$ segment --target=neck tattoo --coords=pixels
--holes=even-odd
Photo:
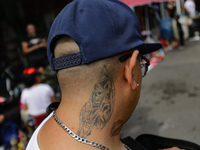
[[[57,116],[55,111],[54,110],[53,115],[54,119],[63,130],[64,128],[64,132],[65,131],[72,137],[76,140],[84,144],[88,144],[88,145],[96,147],[103,150],[109,150],[109,148],[107,148],[104,146],[100,144],[89,140],[81,137],[76,134],[72,131],[62,122],[61,121]],[[127,146],[127,145],[123,144],[127,149],[128,150],[133,150],[131,149]]]

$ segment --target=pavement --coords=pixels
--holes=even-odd
[[[128,122],[124,126],[122,130],[122,137],[130,136],[134,138],[141,134],[145,134],[145,133],[190,141],[200,145],[200,41],[186,41],[186,46],[182,49],[177,48],[167,53],[163,61],[161,61],[158,65],[148,72],[148,74],[143,78],[142,89],[140,99],[137,107]]]

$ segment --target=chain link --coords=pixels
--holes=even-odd
[[[132,150],[132,149],[128,147],[128,146],[123,143],[123,144],[127,149],[128,150]]]
[[[72,131],[62,122],[60,120],[57,116],[54,110],[53,115],[53,116],[55,120],[68,134],[76,140],[82,143],[90,145],[104,150],[110,150],[104,146],[100,144],[89,140],[84,138],[81,138],[81,137],[77,135]]]

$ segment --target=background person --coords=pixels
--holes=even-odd
[[[10,146],[10,141],[13,135],[13,137],[17,137],[18,129],[20,127],[21,123],[20,112],[18,102],[17,100],[13,100],[12,102],[8,103],[1,103],[0,101],[0,147],[2,146],[6,147],[6,148]]]
[[[196,9],[195,0],[186,0],[184,4],[184,8],[185,8],[186,15],[190,16],[194,16],[196,12]]]
[[[187,15],[192,19],[192,24],[189,25],[189,33],[190,37],[193,37],[189,40],[194,41],[198,40],[197,41],[200,39],[199,34],[199,32],[198,19],[195,19],[195,15],[196,17],[198,13],[196,10],[196,7],[195,0],[186,0],[184,4],[184,6],[186,14]]]
[[[180,16],[178,15],[176,15],[174,19],[176,20],[176,24],[178,32],[180,44],[180,48],[183,48],[184,46],[184,33],[182,27],[182,25],[179,20]]]
[[[29,68],[24,70],[24,82],[26,87],[27,88],[23,89],[21,96],[22,109],[24,110],[28,110],[30,115],[32,115],[35,123],[35,127],[37,127],[43,120],[46,116],[46,109],[48,105],[52,102],[55,102],[56,100],[54,96],[54,92],[52,88],[47,84],[40,83],[40,76],[37,72],[35,68]]]
[[[22,51],[24,55],[26,58],[26,67],[37,67],[38,65],[39,64],[43,62],[47,63],[46,48],[47,47],[46,38],[42,36],[36,32],[36,28],[34,24],[28,24],[26,28],[27,34],[25,38],[24,39],[21,44],[22,46]]]

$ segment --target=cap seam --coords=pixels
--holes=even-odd
[[[103,4],[104,3],[105,7],[102,8],[107,9],[109,11],[109,13],[106,10],[107,14],[109,14],[109,17],[110,19],[109,20],[113,20],[111,22],[113,25],[114,29],[113,29],[116,38],[117,37],[116,35],[117,35],[116,30],[117,28],[116,28],[115,20],[113,18],[112,14],[111,14],[111,12],[109,8],[105,3],[104,1],[99,2],[100,4]],[[103,2],[101,3],[101,2]],[[105,8],[105,7],[107,7]],[[98,0],[99,1],[99,0]],[[102,5],[103,6],[103,5]]]

